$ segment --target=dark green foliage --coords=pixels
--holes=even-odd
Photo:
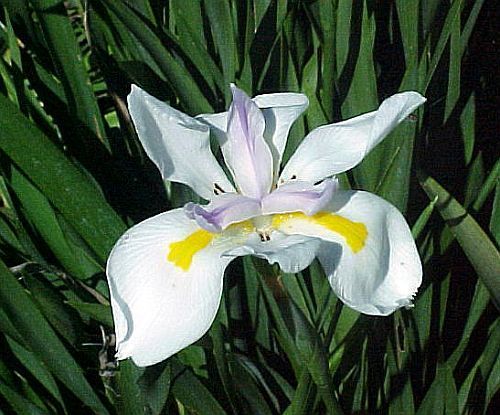
[[[496,68],[487,55],[495,46],[485,38],[499,35],[494,4],[479,0],[397,0],[376,2],[367,0],[173,0],[162,2],[150,0],[0,0],[0,358],[0,413],[35,414],[297,414],[385,413],[394,414],[464,414],[493,413],[500,385],[499,330],[500,275],[498,245],[500,238],[500,196],[498,152],[494,152],[499,126],[495,108],[490,103],[496,80],[487,70]],[[104,271],[110,248],[129,225],[193,198],[184,186],[172,185],[167,197],[164,184],[139,144],[125,106],[131,82],[189,114],[224,110],[230,101],[229,82],[234,82],[251,95],[281,91],[301,91],[309,97],[311,107],[292,129],[284,158],[289,156],[309,129],[374,109],[382,99],[400,90],[417,90],[429,98],[426,105],[394,131],[358,168],[341,178],[343,185],[373,191],[395,204],[409,219],[424,262],[424,283],[411,310],[401,310],[386,318],[361,316],[336,300],[317,262],[299,275],[287,274],[250,257],[229,266],[221,309],[208,335],[169,360],[148,368],[138,368],[130,361],[115,364],[112,320]]]

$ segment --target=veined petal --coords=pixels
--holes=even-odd
[[[273,222],[282,233],[298,234],[319,238],[323,240],[318,256],[333,289],[340,299],[350,307],[362,313],[374,315],[387,315],[400,307],[409,305],[422,280],[422,269],[418,253],[408,225],[399,211],[389,203],[370,193],[358,191],[336,192],[332,201],[325,211],[310,217],[299,214],[290,214],[278,215]]]
[[[325,178],[348,170],[359,164],[366,155],[394,128],[418,107],[427,100],[417,92],[404,92],[394,95],[382,102],[378,110],[338,123],[321,126],[315,129],[306,136],[283,170],[280,179],[286,182],[294,177],[299,180],[303,180],[315,182]]]
[[[311,264],[315,257],[321,245],[321,240],[301,235],[286,235],[278,231],[274,231],[269,236],[270,240],[262,241],[258,234],[254,232],[250,234],[244,245],[231,249],[223,253],[223,257],[232,257],[248,255],[253,255],[265,259],[271,264],[278,263],[281,269],[287,273],[296,273],[301,271]]]
[[[138,366],[151,365],[163,360],[197,340],[207,331],[215,317],[221,297],[223,273],[231,258],[221,257],[221,253],[231,248],[231,241],[200,229],[195,222],[187,218],[183,209],[176,209],[148,219],[133,227],[122,236],[113,249],[108,260],[107,271],[117,342],[117,359],[131,357]]]
[[[265,120],[264,138],[268,145],[272,155],[273,161],[273,171],[274,177],[277,177],[283,153],[286,145],[288,134],[293,123],[306,109],[309,103],[305,95],[298,93],[274,93],[255,96],[252,100],[261,110]],[[213,114],[201,114],[196,117],[208,124],[219,141],[223,154],[227,152],[227,128],[228,112],[224,112]]]
[[[261,210],[259,201],[251,198],[234,193],[225,193],[214,198],[210,204],[203,206],[189,202],[184,208],[188,217],[195,220],[198,224],[202,228],[212,232],[219,232],[231,224],[244,221],[253,217],[260,215]]]
[[[270,150],[263,137],[265,126],[265,121],[261,111],[253,101],[242,91],[232,85],[233,100],[228,113],[227,142],[223,150],[225,161],[232,173],[235,182],[239,190],[246,196],[259,199],[269,192],[272,184],[272,175],[273,163]]]
[[[307,109],[309,103],[308,99],[304,94],[296,93],[275,93],[271,94],[265,94],[254,97],[253,100],[262,111],[265,119],[265,126],[264,137],[272,153],[274,170],[274,177],[278,177],[280,165],[290,129],[295,120]]]
[[[128,97],[128,107],[140,140],[147,154],[159,169],[164,179],[183,183],[189,186],[198,194],[205,199],[210,200],[214,197],[214,185],[227,192],[232,192],[234,189],[210,150],[210,143],[209,139],[210,131],[207,125],[171,107],[155,98],[133,84],[132,90]]]
[[[334,179],[327,179],[316,185],[310,182],[298,181],[295,180],[282,185],[262,199],[262,215],[300,211],[308,215],[313,215],[325,207],[330,201],[334,193],[338,188],[338,182]]]

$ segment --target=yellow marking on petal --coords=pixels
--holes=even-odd
[[[364,223],[358,222],[354,222],[342,216],[326,212],[320,212],[312,216],[308,216],[301,212],[295,212],[291,213],[279,214],[273,216],[273,226],[277,228],[281,225],[285,225],[287,221],[295,219],[306,220],[318,224],[331,231],[341,235],[345,240],[347,244],[355,254],[358,252],[364,247],[368,233],[367,229]]]
[[[184,271],[188,271],[190,267],[195,254],[207,246],[208,246],[214,237],[214,234],[205,230],[201,229],[196,231],[181,241],[171,243],[169,246],[169,252],[167,258],[170,262],[182,269]]]
[[[222,233],[229,234],[233,233],[234,232],[236,233],[247,234],[252,232],[255,231],[255,227],[252,222],[251,220],[245,220],[245,221],[234,223],[228,226]]]

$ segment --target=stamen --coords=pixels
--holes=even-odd
[[[267,242],[271,240],[270,234],[267,232],[259,232],[259,236],[262,242]]]
[[[219,195],[225,192],[218,183],[214,183],[213,185],[214,187],[213,191],[215,195]]]

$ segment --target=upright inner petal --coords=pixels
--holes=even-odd
[[[227,149],[224,154],[225,160],[233,175],[235,183],[242,194],[252,198],[260,199],[270,191],[272,183],[273,163],[271,152],[264,138],[265,122],[263,114],[256,104],[242,91],[232,85],[233,101],[228,112],[227,141]]]

